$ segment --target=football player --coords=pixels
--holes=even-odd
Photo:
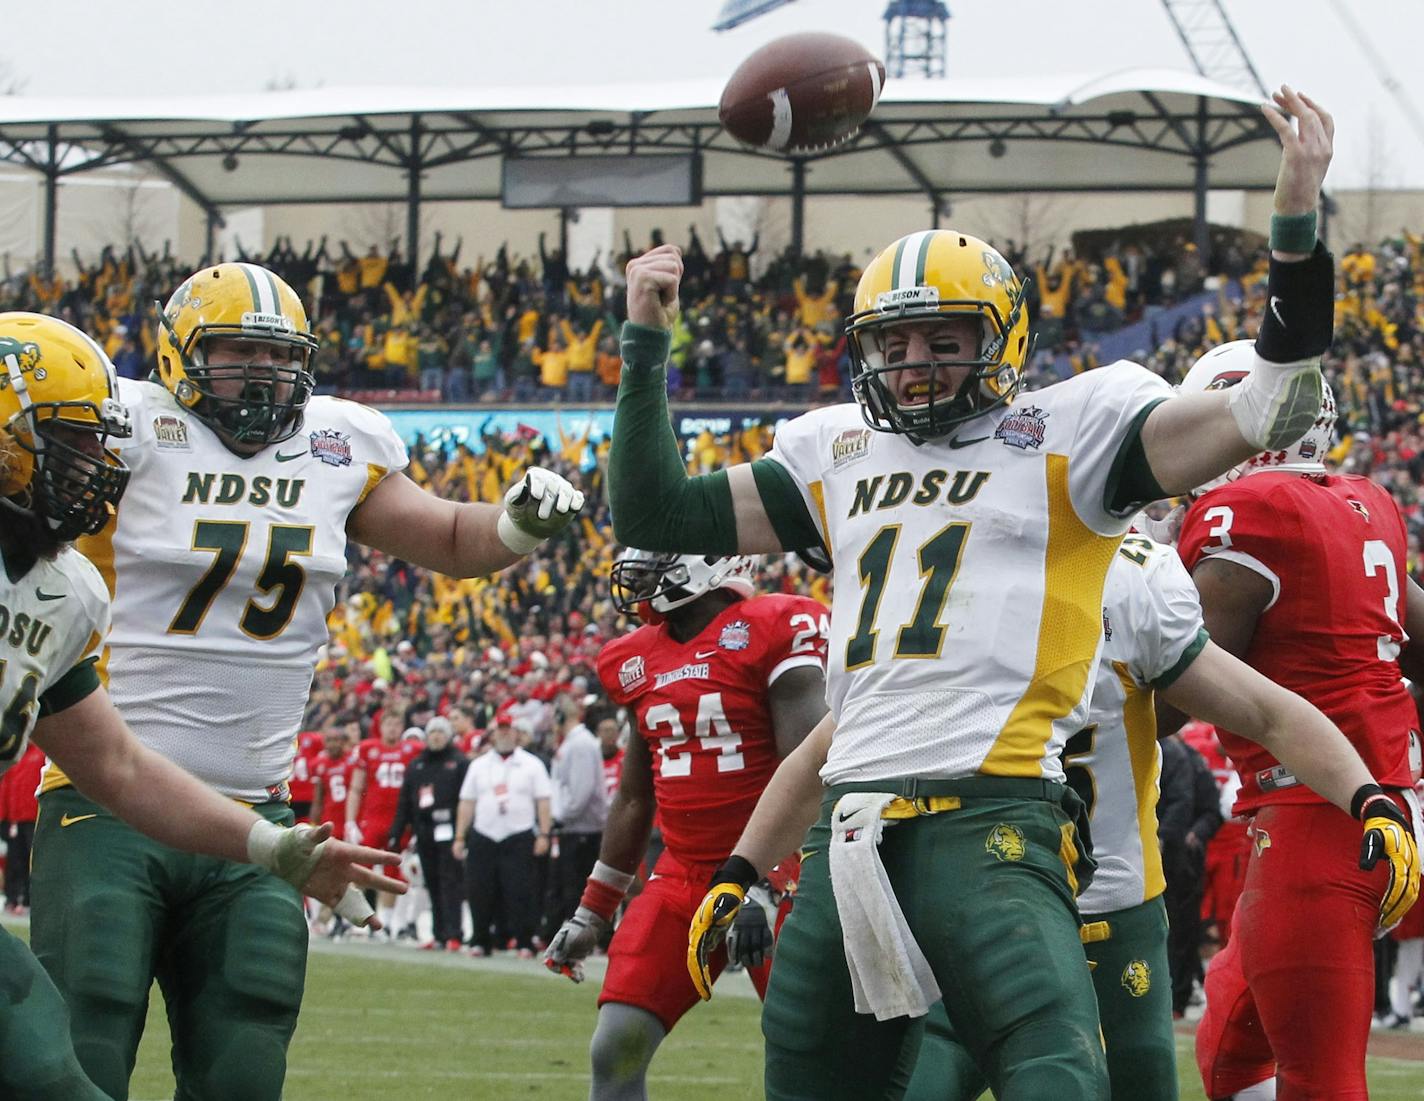
[[[1417,710],[1401,676],[1401,657],[1412,679],[1424,668],[1417,640],[1424,631],[1424,597],[1408,578],[1406,526],[1390,493],[1362,476],[1328,474],[1324,465],[1336,413],[1330,398],[1312,430],[1299,443],[1255,455],[1194,501],[1185,516],[1178,548],[1201,593],[1207,627],[1219,644],[1283,686],[1300,693],[1339,725],[1382,786],[1359,796],[1353,809],[1411,833],[1420,813],[1412,787],[1420,751]],[[1218,724],[1219,737],[1241,776],[1234,813],[1249,816],[1253,845],[1227,948],[1211,960],[1206,979],[1207,1010],[1197,1030],[1196,1055],[1208,1097],[1224,1099],[1274,1077],[1279,1098],[1366,1098],[1365,1057],[1374,1001],[1373,941],[1378,930],[1398,923],[1407,908],[1387,867],[1360,874],[1379,854],[1361,852],[1357,826],[1268,748],[1243,742],[1235,726]],[[1194,364],[1181,385],[1185,393],[1233,391],[1256,372],[1251,343],[1240,340],[1213,350]],[[1328,939],[1328,959],[1314,949]]]
[[[1067,740],[1062,753],[1066,779],[1088,810],[1096,872],[1077,900],[1083,923],[1081,934],[1096,993],[1114,1101],[1173,1101],[1178,1095],[1162,856],[1158,845],[1156,808],[1161,764],[1154,704],[1156,692],[1167,693],[1201,655],[1208,641],[1195,588],[1174,550],[1138,534],[1127,535],[1109,571],[1104,599],[1103,644],[1086,726]],[[906,1101],[973,1101],[989,1086],[969,1052],[956,1041],[943,1004],[930,1009]]]
[[[581,506],[582,494],[548,470],[527,470],[501,504],[455,504],[426,493],[404,474],[406,449],[384,416],[359,404],[312,395],[314,338],[299,296],[272,272],[253,264],[227,263],[203,269],[183,282],[158,314],[156,381],[122,380],[119,395],[132,412],[134,435],[116,444],[132,472],[131,488],[111,521],[82,544],[113,595],[113,623],[103,664],[118,709],[144,743],[275,822],[290,820],[287,785],[293,750],[349,539],[454,577],[488,574],[508,566],[566,525]],[[192,1100],[240,1095],[255,1101],[279,1097],[304,983],[308,932],[291,888],[236,864],[196,862],[115,823],[87,820],[97,810],[56,766],[45,774],[34,858],[33,947],[69,1003],[79,1059],[95,1082],[115,1098],[124,1099],[155,975],[168,1005],[177,1093]],[[73,920],[85,913],[103,914],[103,921]]]
[[[379,736],[366,739],[356,748],[346,807],[345,838],[357,844],[367,839],[387,839],[396,815],[402,785],[408,764],[424,749],[422,741],[401,737],[405,729],[403,713],[398,709],[386,708],[379,719]],[[378,911],[385,934],[389,937],[400,930],[393,927],[395,896],[383,896],[378,901]]]
[[[333,727],[323,732],[323,750],[312,765],[313,796],[312,819],[320,824],[332,823],[336,836],[343,836],[346,820],[346,806],[356,762],[344,730]]]
[[[1081,801],[1062,781],[1061,748],[1083,726],[1099,648],[1105,574],[1139,505],[1184,492],[1265,448],[1288,447],[1316,420],[1322,387],[1318,358],[1331,339],[1334,263],[1315,237],[1314,213],[1331,148],[1330,116],[1286,87],[1266,114],[1283,141],[1268,289],[1276,307],[1264,322],[1253,380],[1227,393],[1175,396],[1159,376],[1123,361],[1033,393],[1017,395],[1030,348],[1025,286],[995,249],[965,232],[927,231],[901,238],[866,266],[847,325],[855,402],[818,409],[780,426],[769,457],[690,479],[668,419],[665,372],[682,265],[677,249],[665,245],[629,262],[622,373],[608,474],[615,535],[627,544],[676,553],[751,554],[815,548],[851,575],[835,588],[827,680],[836,733],[823,774],[836,820],[831,862],[845,869],[830,906],[828,879],[813,880],[818,898],[792,915],[765,1003],[766,1093],[770,1099],[880,1096],[894,1078],[908,1021],[954,984],[946,1004],[961,1041],[994,1060],[983,1068],[1003,1100],[1101,1098],[1109,1086],[1088,970],[1061,964],[1081,957],[1073,887]],[[1374,780],[1338,731],[1305,763],[1305,780],[1343,810]],[[960,811],[913,817],[877,849],[882,811],[898,798],[948,800]],[[1407,861],[1414,841],[1389,835],[1391,863]]]
[[[185,853],[200,852],[240,864],[245,875],[277,880],[297,908],[294,886],[329,904],[343,902],[349,884],[381,885],[384,877],[353,865],[353,859],[389,865],[395,855],[329,841],[330,829],[284,829],[217,793],[135,739],[101,686],[96,666],[109,615],[109,597],[96,567],[67,544],[102,527],[124,492],[130,472],[110,444],[132,432],[129,413],[118,399],[114,368],[95,342],[63,321],[30,313],[0,313],[0,667],[0,773],[23,755],[31,737],[93,801],[85,814],[60,816],[60,830],[133,828]],[[46,1101],[102,1101],[109,1096],[87,1078],[76,1059],[62,997],[23,943],[0,929],[0,969],[8,990],[0,1010],[0,1096]],[[69,917],[107,920],[108,914],[89,907]]]
[[[781,594],[753,595],[751,558],[659,555],[632,550],[614,565],[613,600],[622,612],[641,615],[646,624],[607,645],[599,656],[598,675],[613,702],[628,707],[633,728],[595,866],[575,915],[556,932],[545,955],[546,966],[581,982],[584,960],[605,937],[647,848],[656,811],[665,848],[643,890],[632,900],[611,942],[591,1052],[593,1101],[645,1099],[647,1067],[664,1037],[708,989],[728,962],[725,949],[711,958],[695,981],[686,969],[687,926],[713,872],[725,858],[778,762],[796,746],[824,714],[824,665],[828,615],[825,607],[810,598]],[[751,890],[761,904],[747,907],[729,942],[734,957],[746,965],[759,993],[765,990],[777,900],[771,884],[763,882]]]

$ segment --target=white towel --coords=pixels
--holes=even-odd
[[[896,898],[877,851],[884,825],[881,812],[895,797],[892,793],[857,792],[844,795],[833,808],[829,866],[833,891],[838,910],[857,1013],[873,1013],[877,1020],[923,1016],[942,995],[930,966],[916,942]]]

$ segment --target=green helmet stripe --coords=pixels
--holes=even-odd
[[[910,237],[906,236],[901,238],[897,245],[891,268],[891,277],[890,290],[900,290],[899,275],[901,268],[901,259]]]
[[[270,311],[273,315],[283,313],[276,277],[267,268],[260,268],[270,289],[272,305]]]
[[[252,308],[253,312],[263,312],[261,304],[261,297],[257,281],[254,275],[254,269],[253,265],[242,263],[238,265],[248,282],[253,304]]]
[[[922,234],[915,262],[914,286],[924,285],[929,250],[935,236],[934,231],[927,231]]]

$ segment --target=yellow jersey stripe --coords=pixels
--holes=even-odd
[[[1101,536],[1081,522],[1070,501],[1068,456],[1049,453],[1045,465],[1048,525],[1043,591],[1034,674],[979,769],[987,775],[1042,777],[1044,760],[1055,721],[1067,716],[1083,698],[1102,634],[1102,600],[1108,570],[1122,535]]]
[[[389,473],[388,468],[375,464],[367,463],[367,480],[358,497],[355,507],[359,507],[376,487]]]
[[[830,547],[831,542],[829,534],[829,528],[824,500],[824,488],[821,480],[809,482],[808,489],[817,510],[823,543],[826,547],[828,556],[831,552]]]
[[[1135,791],[1144,877],[1144,902],[1156,897],[1165,891],[1165,881],[1157,835],[1157,821],[1155,810],[1158,798],[1158,773],[1157,732],[1153,691],[1137,685],[1124,662],[1113,662],[1113,668],[1124,690],[1123,718]]]

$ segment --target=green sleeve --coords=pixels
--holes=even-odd
[[[625,322],[621,337],[622,369],[609,457],[609,498],[615,537],[626,546],[656,552],[734,554],[738,543],[731,492],[725,471],[693,477],[687,475],[680,445],[672,427],[667,404],[665,367],[671,344],[668,332]]]
[[[761,501],[783,548],[801,551],[811,548],[825,549],[823,539],[791,474],[777,460],[765,458],[752,462],[752,471]]]
[[[1159,691],[1169,688],[1190,666],[1200,654],[1210,639],[1208,632],[1202,627],[1195,638],[1187,647],[1174,665],[1155,679],[1150,687]]]
[[[1104,511],[1113,516],[1126,516],[1146,504],[1169,496],[1157,481],[1149,466],[1141,439],[1141,430],[1150,412],[1166,398],[1159,398],[1144,406],[1134,418],[1110,468],[1104,492]]]
[[[89,657],[75,666],[39,697],[40,715],[47,716],[63,711],[84,699],[102,686],[95,667],[97,657]]]

